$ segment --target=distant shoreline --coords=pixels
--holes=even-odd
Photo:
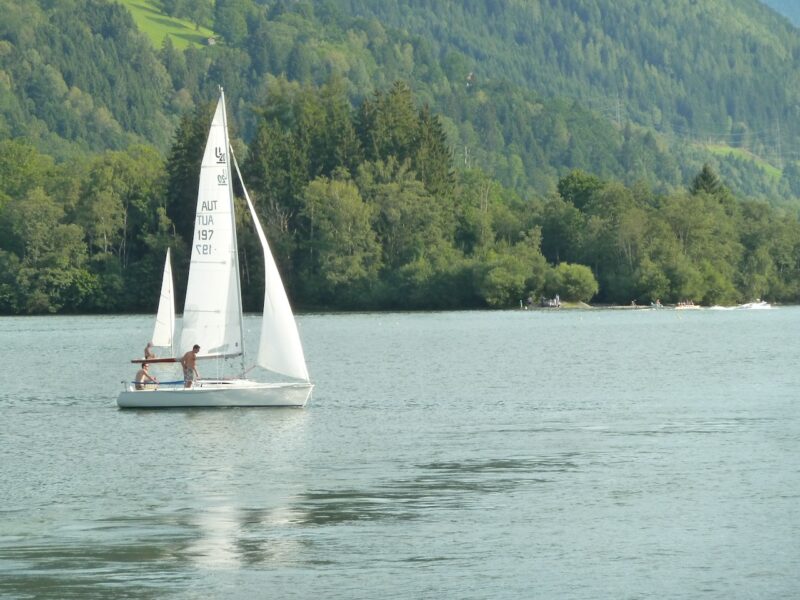
[[[562,301],[560,307],[544,307],[536,305],[528,307],[484,308],[471,307],[467,308],[392,309],[365,309],[339,310],[322,308],[296,309],[294,314],[301,315],[348,314],[363,314],[367,313],[382,314],[468,312],[536,311],[541,312],[556,312],[562,310],[718,310],[759,310],[750,308],[739,308],[743,305],[717,305],[709,306],[696,304],[689,308],[680,308],[675,304],[663,304],[661,308],[657,308],[648,304],[634,305],[600,304],[590,304],[582,302],[570,302]],[[31,314],[2,314],[0,318],[83,317],[107,318],[134,317],[154,318],[154,314],[146,312],[92,313],[53,313]],[[786,308],[800,305],[787,303],[770,303],[771,308]],[[260,316],[260,311],[244,312],[244,316]],[[179,313],[177,317],[181,318],[183,313]]]

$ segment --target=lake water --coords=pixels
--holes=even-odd
[[[298,319],[316,389],[306,409],[119,410],[115,403],[121,380],[133,376],[129,359],[140,354],[153,324],[150,316],[0,318],[0,596],[19,598],[700,598],[795,598],[800,596],[800,307],[761,311],[590,310],[306,315]],[[247,317],[248,336],[254,338],[259,319]]]

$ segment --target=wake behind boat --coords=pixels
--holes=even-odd
[[[120,394],[116,403],[125,408],[244,406],[305,406],[312,389],[296,323],[269,245],[243,181],[228,139],[224,93],[220,88],[220,96],[211,126],[202,161],[191,258],[180,341],[177,351],[188,350],[196,344],[202,348],[197,355],[203,373],[214,370],[214,378],[199,379],[186,388],[183,379],[155,384],[129,382]],[[241,291],[232,184],[231,161],[235,167],[264,254],[265,274],[264,306],[259,347],[254,365],[245,364]],[[158,333],[160,322],[174,323],[163,303],[172,301],[170,270],[169,293],[165,293],[169,256],[166,263],[156,329]],[[257,366],[294,381],[265,382],[248,379],[244,375]],[[170,357],[159,359],[135,359],[131,362],[175,363],[181,359]],[[174,333],[166,334],[161,339],[174,339]]]
[[[773,308],[771,304],[765,301],[757,300],[756,301],[742,304],[734,306],[722,306],[716,305],[711,307],[712,309],[717,310],[758,310],[769,309]]]
[[[737,306],[736,309],[768,309],[772,308],[771,304],[765,301],[760,300],[756,300],[756,301],[743,304]]]

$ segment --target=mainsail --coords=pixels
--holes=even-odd
[[[243,353],[240,287],[230,166],[228,159],[228,141],[224,102],[222,94],[216,109],[202,161],[189,275],[183,315],[183,322],[179,354],[188,350],[195,344],[201,345],[201,356],[235,356]]]
[[[168,247],[163,273],[161,290],[156,320],[152,337],[153,346],[170,348],[170,355],[174,356],[175,311],[173,284],[170,255],[170,250]]]

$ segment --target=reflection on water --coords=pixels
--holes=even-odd
[[[212,508],[200,512],[192,518],[192,522],[196,529],[197,537],[193,539],[183,553],[199,566],[205,566],[215,568],[235,568],[242,565],[242,556],[238,542],[238,537],[242,529],[240,521],[241,516],[234,507],[227,505]]]
[[[304,552],[307,542],[284,534],[285,530],[299,520],[295,513],[282,508],[270,509],[237,509],[227,506],[202,512],[192,519],[195,536],[179,551],[179,556],[199,567],[214,569],[234,569],[246,566],[274,566],[303,563],[306,558]]]
[[[186,411],[187,416],[202,423],[191,428],[186,438],[188,469],[203,476],[189,478],[186,494],[202,507],[189,516],[194,535],[180,554],[200,568],[237,569],[244,565],[297,561],[299,544],[296,540],[272,538],[267,532],[286,526],[295,520],[286,510],[280,497],[269,494],[270,483],[263,473],[262,458],[268,456],[272,465],[294,470],[295,458],[304,452],[309,415],[307,411],[291,409],[264,410],[252,409]],[[270,503],[260,508],[246,508],[249,502]]]

